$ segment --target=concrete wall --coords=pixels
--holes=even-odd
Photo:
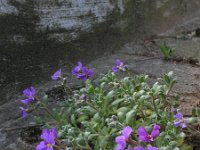
[[[71,41],[78,38],[83,32],[93,32],[96,27],[100,28],[107,28],[106,31],[111,28],[117,32],[125,33],[129,33],[134,36],[139,35],[143,36],[155,34],[170,34],[192,29],[197,28],[200,24],[200,8],[200,0],[121,0],[0,0],[0,32],[5,33],[5,27],[8,31],[6,37],[8,36],[7,40],[11,40],[15,41],[19,39],[20,43],[29,39],[24,35],[28,32],[28,36],[36,32],[48,32],[48,38],[55,38],[59,41],[63,42],[67,41]],[[16,31],[17,35],[13,32]],[[102,27],[101,24],[105,25]]]
[[[32,30],[40,31],[44,31],[46,30],[51,31],[50,37],[56,37],[61,39],[59,40],[67,40],[76,39],[81,31],[90,31],[91,27],[95,25],[106,21],[107,17],[114,11],[118,11],[122,14],[124,11],[124,4],[123,0],[117,0],[113,2],[110,0],[0,0],[0,17],[7,16],[12,16],[12,14],[14,18],[20,17],[22,20],[20,24],[25,27],[23,28],[28,28],[26,24],[23,24],[23,20],[34,24],[34,28]],[[10,22],[7,22],[6,27],[9,26]],[[28,19],[33,19],[31,20]],[[14,21],[16,20],[11,20]],[[16,27],[17,27],[17,22]]]

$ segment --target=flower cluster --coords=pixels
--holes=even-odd
[[[22,103],[27,105],[31,104],[34,100],[35,98],[35,94],[36,92],[34,87],[29,87],[31,88],[28,88],[24,90],[23,89],[23,93],[26,98],[26,99],[21,100]],[[25,107],[20,107],[20,110],[22,118],[26,118],[27,114],[27,109],[23,108]]]
[[[180,141],[184,141],[184,130],[180,129],[185,127],[193,121],[189,118],[184,118],[182,114],[178,112],[180,108],[171,101],[163,102],[168,99],[166,94],[170,91],[176,80],[171,77],[171,73],[165,74],[161,80],[165,82],[158,82],[153,85],[148,84],[146,75],[130,76],[119,79],[116,73],[119,71],[127,71],[127,65],[117,58],[116,65],[112,67],[112,73],[110,71],[97,81],[93,82],[88,79],[94,74],[93,70],[83,66],[81,62],[78,62],[76,67],[70,72],[78,79],[86,81],[84,86],[73,91],[70,87],[68,87],[67,81],[61,69],[57,70],[51,77],[52,80],[60,80],[62,85],[62,89],[64,93],[63,103],[61,105],[57,105],[54,110],[49,109],[47,103],[48,97],[44,96],[43,101],[36,97],[36,91],[34,87],[31,87],[23,90],[23,94],[26,98],[21,100],[21,103],[27,107],[20,107],[22,119],[26,117],[28,112],[35,110],[39,108],[45,111],[57,126],[59,129],[59,136],[65,141],[61,144],[57,138],[57,133],[56,128],[43,130],[41,136],[41,142],[36,146],[36,150],[71,149],[104,149],[127,150],[148,150],[171,149],[178,149],[188,145],[178,142]],[[123,127],[120,135],[118,135],[119,127]],[[115,141],[116,145],[115,146],[113,136],[116,136]],[[48,127],[51,124],[47,123]]]
[[[115,73],[119,71],[119,70],[126,71],[127,69],[127,65],[124,65],[124,64],[121,60],[117,59],[115,63],[117,63],[115,64],[117,65],[112,67],[112,71]]]
[[[175,119],[174,124],[176,127],[181,126],[182,128],[186,128],[187,126],[187,121],[184,117],[183,119],[183,115],[179,113],[178,112],[175,116],[176,120]]]
[[[124,150],[126,146],[126,144],[128,141],[132,131],[132,128],[128,126],[126,127],[122,130],[122,135],[116,137],[115,141],[117,144],[117,148],[116,146],[115,150]]]
[[[56,143],[55,140],[57,136],[57,133],[56,128],[51,129],[53,130],[45,129],[43,130],[41,135],[41,139],[44,141],[42,141],[37,145],[36,150],[53,150],[53,147],[55,144]]]
[[[85,67],[84,68],[81,62],[78,62],[78,65],[72,70],[72,74],[78,78],[76,79],[85,80],[92,76],[93,74],[93,70],[91,69],[89,69]]]
[[[151,133],[152,134],[148,134],[148,133],[144,127],[143,126],[139,127],[137,131],[138,131],[139,139],[140,141],[147,142],[153,142],[155,138],[159,136],[160,132],[160,126],[158,125],[154,125],[153,129]]]
[[[151,133],[152,134],[148,134],[148,133],[144,127],[143,126],[139,127],[137,131],[138,131],[139,141],[147,143],[152,142],[153,142],[155,138],[159,136],[160,132],[160,126],[156,124],[155,124]],[[122,134],[122,135],[116,137],[115,141],[117,145],[115,149],[116,150],[124,150],[126,148],[127,144],[130,140],[130,136],[132,131],[132,128],[128,126],[124,128],[123,127]],[[141,146],[139,146],[132,148],[128,148],[128,150],[145,150],[145,148]],[[149,146],[148,145],[147,150],[158,150],[158,148],[156,147]]]

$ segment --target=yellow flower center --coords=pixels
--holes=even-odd
[[[179,119],[176,119],[175,122],[178,122],[182,124],[185,123],[185,119],[183,118]]]
[[[52,144],[48,143],[47,146],[48,148],[52,147]]]

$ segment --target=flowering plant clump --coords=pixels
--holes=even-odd
[[[37,145],[36,150],[51,150],[55,149],[72,150],[175,150],[188,150],[192,149],[192,146],[187,145],[185,141],[185,130],[190,128],[190,124],[195,120],[192,118],[187,118],[182,115],[180,111],[178,98],[170,93],[176,81],[173,77],[171,72],[165,74],[154,84],[148,84],[148,75],[138,75],[130,76],[130,74],[122,78],[118,78],[116,72],[120,73],[122,71],[128,72],[128,67],[121,60],[116,60],[116,65],[106,74],[100,76],[94,84],[89,78],[93,75],[94,71],[83,66],[81,62],[72,70],[72,74],[78,79],[83,80],[84,86],[77,90],[72,91],[70,87],[67,87],[66,78],[64,78],[60,69],[53,74],[51,78],[54,80],[61,80],[63,84],[62,85],[68,95],[59,105],[52,110],[48,109],[48,99],[45,95],[43,100],[36,99],[36,93],[33,87],[27,89],[23,92],[27,99],[21,101],[27,108],[20,107],[22,117],[25,118],[29,116],[29,110],[34,110],[40,108],[44,110],[49,117],[45,117],[39,121],[46,127],[53,128],[52,130],[44,129],[41,135],[41,142]],[[32,103],[34,99],[37,103]],[[70,90],[70,94],[66,91]]]

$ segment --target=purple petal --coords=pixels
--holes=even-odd
[[[80,62],[78,62],[78,66],[77,66],[72,70],[72,74],[76,76],[78,73],[82,72],[82,63]]]
[[[113,65],[112,70],[114,73],[118,72],[119,69],[115,66],[114,67]]]
[[[55,143],[55,139],[53,135],[51,135],[51,133],[48,129],[44,129],[42,133],[41,138],[42,139],[46,142],[54,145]]]
[[[44,139],[50,135],[50,130],[48,129],[44,129],[42,130],[41,139],[46,140]]]
[[[52,129],[51,133],[54,138],[58,137],[57,136],[57,132],[56,128],[52,128]]]
[[[31,87],[30,90],[32,95],[30,96],[35,97],[35,94],[36,92],[34,87]]]
[[[158,125],[154,125],[153,129],[151,133],[152,137],[155,138],[159,136],[160,132],[159,129],[160,131],[160,126]]]
[[[84,94],[83,93],[80,97],[81,100],[86,100],[87,98],[88,97]]]
[[[41,142],[36,146],[36,150],[47,150],[47,143],[43,141]]]
[[[125,142],[126,138],[123,136],[118,136],[115,138],[115,142],[119,145],[124,145],[125,147],[126,143],[126,140]]]
[[[33,98],[29,98],[27,99],[22,100],[20,101],[24,104],[30,104],[34,99]]]
[[[82,67],[82,72],[86,74],[88,71],[89,70],[85,67]]]
[[[126,126],[128,127],[123,128],[122,133],[123,136],[127,139],[128,139],[132,131],[132,128],[130,126]]]
[[[29,87],[31,88],[28,88],[24,90],[23,89],[23,94],[27,97],[34,97],[35,95],[35,88],[33,87]]]
[[[115,149],[116,150],[124,150],[126,146],[127,145],[120,145],[118,144]]]
[[[76,67],[72,70],[72,75],[77,75],[81,70],[82,69],[78,66]]]
[[[26,118],[27,114],[26,110],[22,107],[20,107],[21,115],[23,119]]]
[[[118,59],[117,59],[115,63],[116,63],[116,65],[121,67],[122,65],[123,67],[124,63]]]
[[[155,138],[159,136],[160,132],[159,130],[152,130],[151,134],[153,138]]]
[[[87,78],[88,77],[84,74],[78,74],[77,77],[77,79],[86,80]]]
[[[52,80],[58,80],[58,79],[61,75],[61,69],[60,69],[57,71],[51,76]]]
[[[159,150],[159,148],[155,147],[149,146],[148,145],[147,150]]]
[[[160,125],[155,124],[153,128],[153,130],[160,130]]]
[[[23,89],[23,94],[27,97],[29,97],[31,94],[31,92],[29,88],[28,88],[24,90]]]
[[[175,116],[175,118],[180,119],[184,118],[183,117],[183,115],[179,113],[178,112]]]
[[[51,132],[49,129],[43,129],[41,136],[41,140],[42,139],[46,142],[52,145],[56,144],[55,143],[55,139],[57,135],[57,132],[55,128],[53,128]]]
[[[139,139],[141,141],[142,141],[146,142],[147,140],[148,134],[146,130],[142,125],[141,127],[139,127],[137,131],[138,131]]]
[[[133,149],[135,150],[145,150],[142,146],[138,146]]]
[[[182,122],[182,126],[180,127],[185,128],[187,127],[187,121],[185,120],[183,124]]]
[[[89,69],[87,73],[87,76],[90,77],[93,75],[93,70],[91,69]]]
[[[181,122],[179,121],[174,121],[174,126],[176,127],[180,126]]]
[[[81,62],[77,62],[79,68],[80,67],[81,68],[82,67],[82,63]]]

